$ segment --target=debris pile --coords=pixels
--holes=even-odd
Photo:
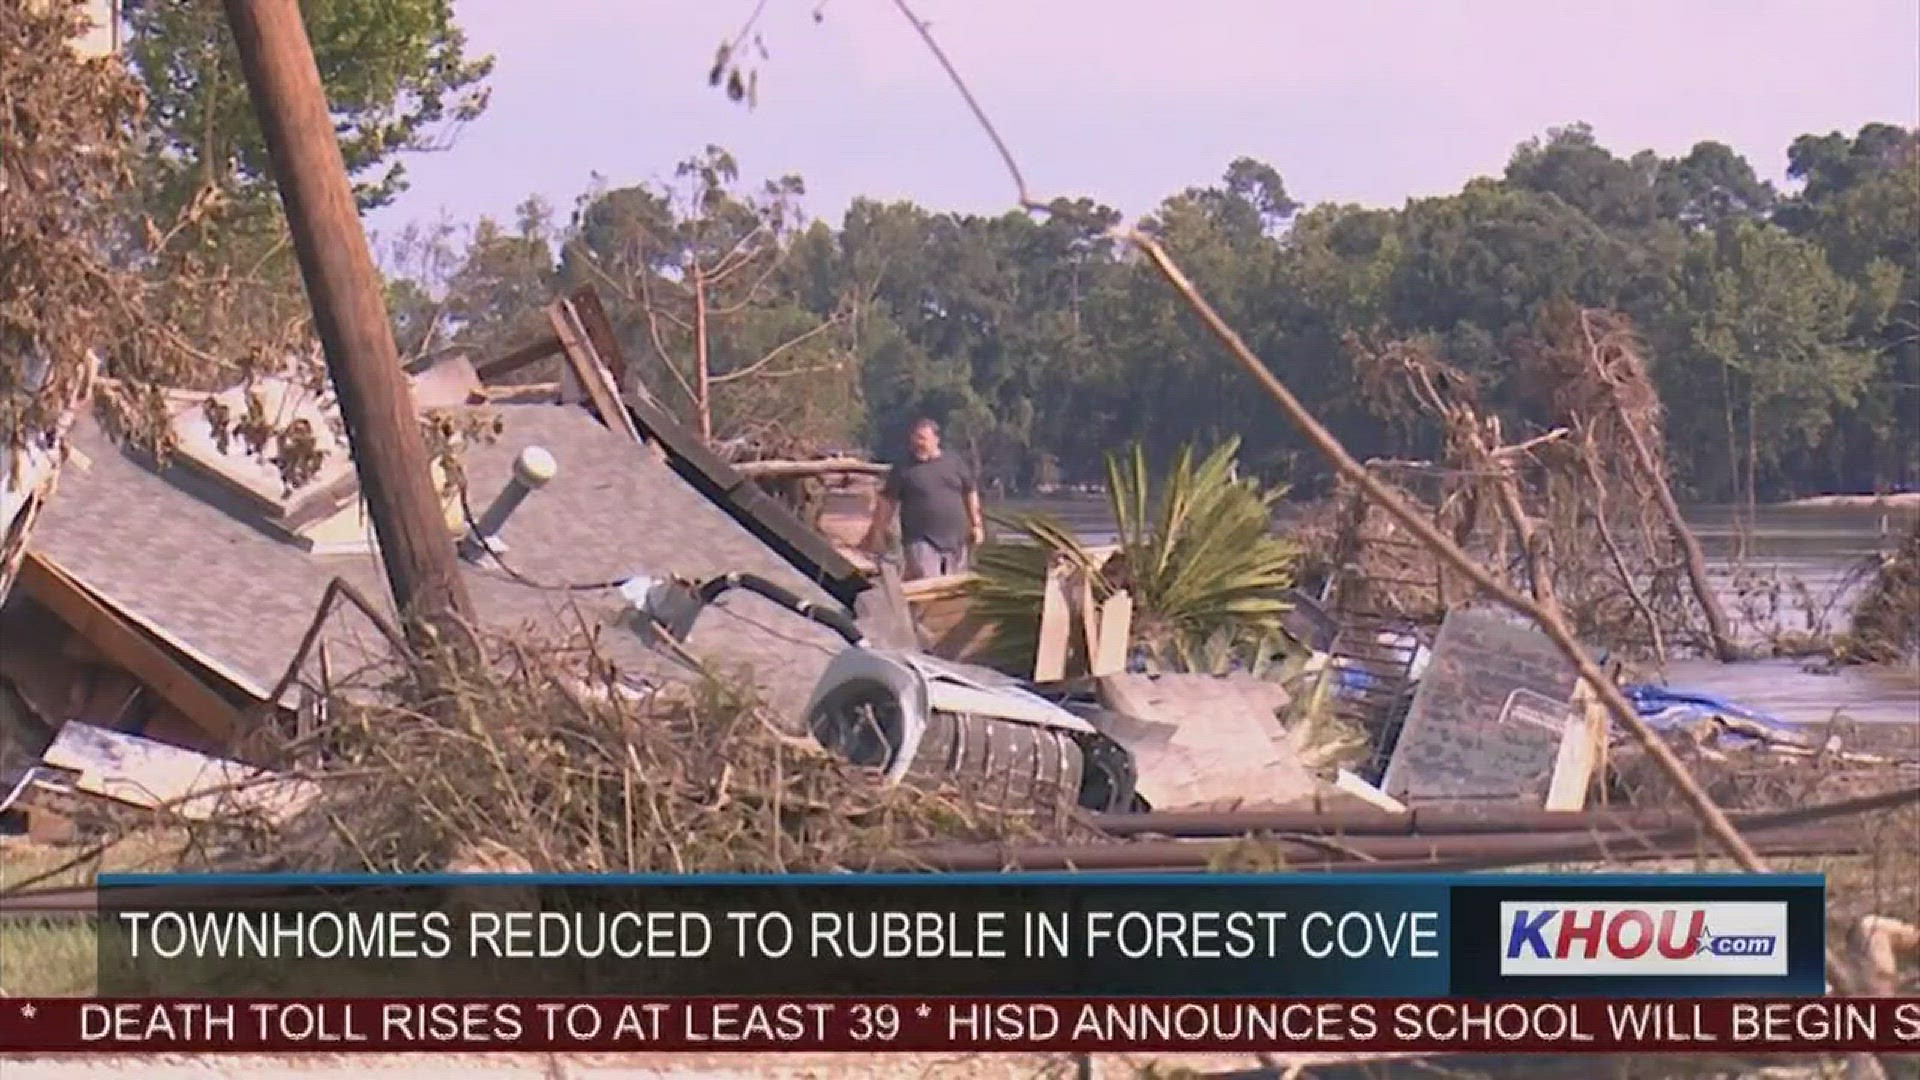
[[[1856,605],[1848,638],[1840,650],[1843,659],[1868,662],[1920,658],[1920,521],[1916,521],[1898,550],[1883,562],[1874,580]]]
[[[754,698],[716,680],[644,694],[585,676],[593,665],[569,660],[569,651],[521,641],[492,643],[494,664],[460,668],[435,683],[449,688],[444,697],[404,707],[381,698],[342,707],[304,745],[288,747],[287,766],[319,788],[313,803],[284,827],[235,838],[284,869],[362,868],[386,872],[433,871],[484,860],[486,851],[510,853],[523,870],[577,872],[667,872],[859,869],[874,865],[908,845],[936,840],[1025,841],[1073,834],[1064,816],[983,807],[952,791],[882,786],[872,774],[782,730]]]
[[[1127,516],[1119,548],[1087,547],[1068,534],[1015,551],[1024,622],[1012,629],[970,582],[863,575],[767,488],[823,470],[870,475],[849,457],[779,461],[750,446],[732,463],[674,425],[630,375],[588,292],[551,306],[552,337],[488,365],[455,358],[415,375],[414,393],[454,418],[486,403],[498,438],[467,442],[442,476],[469,586],[494,623],[472,629],[485,661],[421,675],[378,595],[378,562],[347,470],[299,499],[187,438],[171,465],[120,452],[86,428],[82,464],[47,508],[7,616],[32,621],[45,648],[6,656],[7,720],[1,808],[82,821],[87,799],[188,831],[245,866],[302,869],[710,870],[1024,866],[1402,868],[1674,857],[1698,846],[1698,828],[1580,815],[1636,809],[1671,814],[1675,804],[1538,629],[1479,603],[1352,492],[1327,532],[1268,537],[1269,493],[1233,478],[1230,448],[1176,470],[1165,500],[1210,527],[1187,532]],[[1523,588],[1581,614],[1590,639],[1628,655],[1714,640],[1713,621],[1690,608],[1688,544],[1665,518],[1663,465],[1634,447],[1657,433],[1657,404],[1626,341],[1589,313],[1576,313],[1532,362],[1561,425],[1510,445],[1465,380],[1432,353],[1404,343],[1370,353],[1370,385],[1387,407],[1439,419],[1448,441],[1440,463],[1374,462],[1471,550]],[[1914,784],[1913,764],[1831,732],[1814,737],[1729,702],[1670,688],[1628,685],[1629,696],[1734,810],[1759,814]],[[1012,725],[1074,760],[1081,804],[988,805],[1011,766],[994,724]],[[1784,855],[1857,850],[1858,830],[1747,818],[1760,849]],[[806,725],[828,697],[896,736],[872,755],[853,726],[831,740]],[[482,381],[559,351],[563,383],[505,399]],[[1253,647],[1168,599],[1226,597],[1259,633]],[[692,583],[712,615],[673,630],[652,604],[658,586]],[[97,709],[74,690],[80,661],[125,673],[126,693]],[[1114,489],[1145,507],[1147,475],[1139,460]],[[1196,569],[1197,551],[1236,569],[1231,589]],[[1912,558],[1884,573],[1886,626]],[[834,689],[862,669],[886,685],[876,697]],[[1312,596],[1293,588],[1300,551],[1319,564]],[[156,560],[196,569],[190,586],[151,572]],[[1109,776],[1108,801],[1087,802],[1093,775]],[[910,751],[937,768],[896,768]],[[997,656],[999,672],[955,662]]]
[[[1447,361],[1430,341],[1348,342],[1371,407],[1390,423],[1437,426],[1443,452],[1433,461],[1374,460],[1368,466],[1427,514],[1461,546],[1524,592],[1555,597],[1585,640],[1613,649],[1662,658],[1684,645],[1705,646],[1725,658],[1736,653],[1719,602],[1707,585],[1704,558],[1674,503],[1663,458],[1659,401],[1629,329],[1609,313],[1568,308],[1545,315],[1536,337],[1516,350],[1524,379],[1551,426],[1515,435],[1483,402],[1475,379]],[[1330,557],[1319,569],[1354,601],[1430,624],[1471,592],[1354,490],[1347,489],[1334,516],[1317,524]]]

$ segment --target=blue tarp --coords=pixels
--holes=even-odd
[[[1703,718],[1719,716],[1740,719],[1763,726],[1789,736],[1797,734],[1798,727],[1776,717],[1753,710],[1711,695],[1665,687],[1635,684],[1623,686],[1622,691],[1634,705],[1638,714],[1656,729],[1669,729],[1685,725]]]

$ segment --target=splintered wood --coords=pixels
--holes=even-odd
[[[1588,685],[1583,681],[1575,687],[1570,715],[1564,729],[1544,809],[1572,811],[1584,809],[1593,778],[1601,763],[1606,747],[1609,726],[1605,712]]]
[[[1098,677],[1122,673],[1127,669],[1133,606],[1131,595],[1123,590],[1097,601],[1092,576],[1057,558],[1050,566],[1043,588],[1041,617],[1033,680],[1043,683],[1066,680],[1076,658],[1073,643],[1075,626],[1081,631],[1082,647],[1077,658],[1090,676]]]

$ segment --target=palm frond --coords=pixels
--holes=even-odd
[[[1134,642],[1159,664],[1186,670],[1262,669],[1284,637],[1282,623],[1300,552],[1297,544],[1272,534],[1271,509],[1287,490],[1236,476],[1238,439],[1229,439],[1196,462],[1193,447],[1182,448],[1156,493],[1144,451],[1138,444],[1107,457],[1108,497],[1120,560],[1134,603]],[[1045,576],[1054,560],[1064,560],[1091,579],[1098,596],[1108,595],[1118,586],[1072,531],[1045,514],[1002,519],[1024,542],[991,545],[980,553],[974,603],[980,615],[997,623],[995,641],[1003,661],[1030,665],[1036,648]]]

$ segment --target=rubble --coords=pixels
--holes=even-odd
[[[52,790],[201,822],[238,816],[197,795],[203,786],[297,790],[302,805],[354,810],[354,835],[314,827],[313,813],[255,814],[253,828],[295,837],[312,865],[673,868],[749,858],[725,844],[696,857],[683,842],[607,834],[608,822],[565,821],[575,799],[604,800],[618,778],[666,767],[667,800],[692,800],[662,820],[663,836],[709,828],[719,808],[746,799],[757,859],[802,866],[877,859],[899,837],[884,829],[849,847],[821,841],[818,822],[769,828],[761,801],[796,807],[849,798],[870,809],[833,811],[842,820],[904,798],[931,815],[908,831],[930,843],[977,830],[1053,830],[1039,807],[990,824],[979,806],[956,811],[953,776],[925,777],[919,793],[881,796],[862,778],[836,796],[772,797],[771,779],[740,787],[753,758],[818,748],[791,724],[836,655],[851,647],[1005,663],[968,578],[902,584],[883,561],[867,574],[747,478],[872,467],[848,460],[731,463],[678,428],[637,384],[583,292],[548,308],[555,335],[504,360],[560,355],[562,382],[503,395],[485,384],[504,369],[455,355],[411,374],[416,397],[442,414],[499,416],[501,437],[460,443],[441,474],[450,533],[466,536],[464,572],[494,624],[476,628],[504,670],[475,676],[453,714],[487,726],[509,772],[426,745],[452,732],[397,723],[396,636],[381,605],[312,618],[319,595],[380,595],[373,548],[325,404],[280,387],[277,412],[307,410],[321,460],[309,489],[290,496],[273,466],[214,448],[233,413],[257,408],[251,391],[190,414],[177,467],[115,451],[84,423],[75,434],[92,461],[47,509],[11,613],[85,645],[8,654],[5,724],[21,806]],[[1589,804],[1668,805],[1634,775],[1645,763],[1582,699],[1565,656],[1533,628],[1479,606],[1357,497],[1324,547],[1323,589],[1295,596],[1280,654],[1197,656],[1194,672],[1150,672],[1132,641],[1130,596],[1111,549],[1081,549],[1089,564],[1048,567],[1026,669],[963,682],[983,713],[1026,723],[1055,706],[1084,719],[1131,758],[1134,810],[1245,813],[1278,806],[1359,807],[1413,821],[1434,807],[1470,803],[1573,811]],[[1630,566],[1559,563],[1567,544],[1515,551],[1490,510],[1475,516],[1483,478],[1442,466],[1375,465],[1435,492],[1434,519],[1471,532],[1517,581],[1547,572],[1580,604],[1579,575],[1596,573],[1611,592],[1599,628],[1642,625],[1663,649],[1682,620],[1670,539],[1645,526],[1636,535],[1659,587],[1636,585]],[[1790,731],[1728,701],[1628,683],[1636,707],[1694,760],[1777,760],[1898,772],[1901,765]],[[849,644],[752,598],[682,628],[684,642],[636,632],[633,582],[745,573],[777,581],[815,609],[850,607],[866,640]],[[1492,453],[1547,461],[1547,480],[1525,495],[1547,531],[1582,528],[1552,436]],[[737,739],[745,720],[771,729],[706,762],[632,735],[637,722],[679,740]],[[413,792],[374,813],[346,773],[373,759]],[[1289,864],[1330,863],[1341,852],[1311,831],[1293,840]],[[80,700],[71,670],[80,655],[119,674]],[[1453,841],[1386,852],[1389,863],[1468,857]],[[695,700],[748,668],[747,696],[724,707]],[[1097,861],[1133,866],[1154,853],[1110,837]],[[520,807],[535,788],[566,806],[538,820]],[[155,557],[196,568],[190,584],[150,573]],[[500,718],[513,703],[548,714],[544,726]],[[481,515],[533,459],[540,475]],[[1779,838],[1788,847],[1833,841],[1827,833]],[[589,715],[611,727],[588,738],[576,726]],[[623,791],[613,804],[630,815],[643,793]],[[568,756],[551,759],[550,740],[576,741]],[[1722,785],[1733,806],[1765,805]]]

